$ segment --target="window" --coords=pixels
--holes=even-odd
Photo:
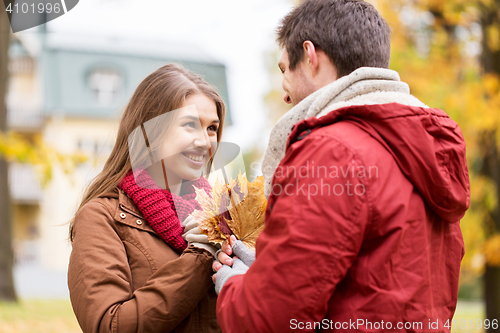
[[[122,77],[118,71],[113,69],[107,68],[100,68],[92,71],[88,77],[88,84],[99,106],[112,106],[118,99],[120,95],[122,89],[123,81]]]

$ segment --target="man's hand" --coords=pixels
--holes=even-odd
[[[215,284],[216,293],[219,294],[226,281],[233,276],[238,275],[245,274],[246,272],[255,260],[255,252],[247,248],[244,243],[236,239],[233,234],[230,238],[230,244],[224,243],[222,248],[216,258],[228,261],[232,259],[228,255],[234,254],[231,264],[222,265],[219,261],[215,261],[213,265],[213,270],[220,273],[213,274],[212,278]]]
[[[228,266],[232,266],[233,264],[233,258],[229,257],[232,255],[232,245],[234,245],[236,241],[236,237],[233,235],[231,235],[230,240],[230,245],[226,242],[223,243],[220,251],[217,251],[216,255],[216,259],[213,264],[212,267],[215,272],[217,272],[223,267],[222,263],[223,263]],[[215,284],[216,280],[216,274],[217,273],[213,274],[212,279]]]

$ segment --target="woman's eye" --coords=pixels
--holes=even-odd
[[[183,126],[187,127],[194,128],[196,127],[194,122],[189,122],[183,125]]]
[[[216,132],[218,129],[219,128],[215,125],[211,125],[213,126],[208,127],[208,130],[214,132]]]

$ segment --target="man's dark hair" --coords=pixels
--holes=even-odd
[[[390,57],[390,29],[386,21],[371,4],[361,0],[305,0],[284,17],[277,31],[277,41],[281,47],[285,47],[288,53],[290,70],[294,70],[297,65],[304,57],[303,42],[307,40],[311,41],[315,47],[320,49],[326,53],[337,69],[338,77],[347,75],[361,67],[373,67],[388,68]]]

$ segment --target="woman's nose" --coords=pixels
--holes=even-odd
[[[210,148],[210,140],[207,133],[203,131],[200,131],[197,136],[194,142],[194,145],[201,148],[208,149]]]

